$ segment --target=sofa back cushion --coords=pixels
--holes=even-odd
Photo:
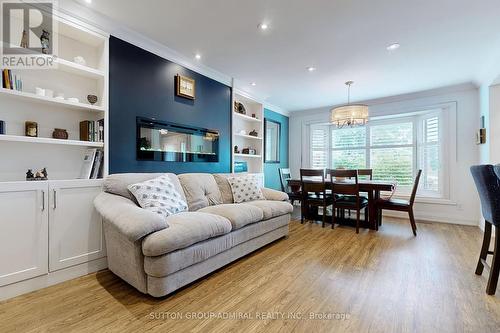
[[[223,204],[229,204],[234,203],[233,192],[230,184],[227,178],[234,177],[245,177],[249,175],[248,173],[220,173],[218,174],[213,174],[215,180],[218,186],[221,193]],[[263,187],[263,179],[262,174],[251,174],[259,183],[259,187]]]
[[[189,173],[178,175],[179,180],[182,187],[189,207],[189,211],[194,211],[212,205],[222,204],[223,202],[220,190],[212,174],[202,173]]]
[[[168,176],[175,189],[180,195],[183,200],[186,201],[186,198],[184,194],[183,189],[180,183],[178,178],[176,174],[170,173],[121,173],[119,174],[114,174],[107,176],[105,180],[104,179],[103,190],[106,192],[124,197],[136,202],[135,198],[128,189],[128,186],[137,183],[143,182],[147,180],[153,179],[164,175]]]

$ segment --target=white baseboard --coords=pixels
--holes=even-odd
[[[61,283],[62,282],[86,275],[107,268],[107,258],[106,257],[53,272],[40,276],[0,287],[0,301],[1,301],[27,293]]]
[[[432,222],[452,224],[465,225],[470,226],[474,226],[478,227],[477,221],[473,220],[468,220],[452,218],[445,218],[437,216],[415,212],[415,218],[417,222],[419,221]],[[392,211],[387,211],[387,210],[383,212],[383,216],[402,218],[408,219],[408,213],[404,212]]]

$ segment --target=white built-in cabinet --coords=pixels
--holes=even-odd
[[[48,273],[48,182],[35,182],[25,183],[13,182],[11,183],[1,183],[0,188],[0,210],[1,214],[0,223],[0,286],[31,278]]]
[[[0,88],[0,120],[5,121],[5,132],[0,138],[0,300],[44,287],[107,267],[101,218],[94,207],[93,200],[101,191],[102,179],[78,179],[87,148],[95,148],[104,150],[103,175],[108,174],[108,119],[109,35],[102,31],[63,13],[58,13],[52,18],[57,22],[58,47],[55,67],[48,69],[12,69],[12,75],[23,80],[23,91]],[[82,141],[80,137],[80,122],[84,120],[96,121],[104,118],[104,140],[96,142]],[[31,169],[35,172],[45,167],[48,172],[48,181],[24,181],[27,169]],[[38,122],[38,137],[25,136],[25,121]],[[58,99],[53,96],[40,96],[35,93],[37,87],[64,94],[64,98]],[[68,140],[51,137],[55,128],[67,129]],[[87,95],[97,95],[98,102],[92,105],[87,99]],[[77,60],[79,56],[85,58],[85,65]],[[67,99],[70,97],[78,98],[78,102]]]
[[[105,252],[102,221],[92,203],[96,195],[101,191],[102,181],[98,180],[87,181],[79,180],[69,181],[47,181],[23,183],[22,182],[0,183],[0,210],[2,217],[0,224],[0,286],[9,284],[39,276],[104,257]]]

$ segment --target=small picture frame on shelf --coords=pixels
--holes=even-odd
[[[30,137],[38,137],[38,125],[36,122],[30,121],[26,121],[25,124],[25,136]]]
[[[176,95],[182,97],[187,98],[193,100],[195,99],[195,81],[194,79],[183,76],[182,76],[178,74],[175,76],[176,84]]]

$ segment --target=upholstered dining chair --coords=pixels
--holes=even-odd
[[[417,227],[415,221],[413,210],[413,205],[415,200],[420,178],[421,176],[422,170],[418,170],[413,186],[410,198],[409,200],[397,199],[391,197],[387,199],[385,198],[381,198],[375,203],[378,216],[381,222],[382,218],[382,210],[391,210],[408,212],[409,216],[410,222],[414,236],[417,236]]]
[[[358,177],[365,177],[370,180],[374,179],[373,178],[373,169],[358,169]]]
[[[363,208],[365,208],[365,223],[368,219],[368,200],[364,197],[360,196],[357,170],[334,169],[329,171],[332,193],[333,202],[332,211],[332,229],[334,228],[335,222],[335,216],[334,211],[337,209],[341,209],[356,210],[356,233],[359,233],[360,213]],[[337,181],[342,178],[346,179],[345,183]]]
[[[302,194],[301,207],[301,223],[304,223],[304,220],[309,212],[311,207],[323,207],[322,222],[322,226],[325,227],[327,207],[331,205],[333,201],[332,196],[326,193],[324,169],[300,169],[300,174]]]
[[[490,269],[490,272],[486,289],[487,295],[494,295],[496,291],[500,270],[500,181],[499,177],[500,173],[500,165],[495,166],[489,165],[478,165],[470,168],[479,196],[481,205],[482,213],[485,223],[483,241],[480,254],[475,273],[477,275],[481,275],[485,266]],[[492,225],[495,225],[495,240],[494,251],[490,251],[489,247],[491,239]],[[491,268],[486,262],[487,255],[493,255]]]
[[[300,191],[298,192],[293,192],[288,183],[288,180],[292,178],[291,173],[289,168],[279,168],[278,171],[279,171],[280,183],[282,192],[288,193],[287,194],[292,205],[293,205],[295,200],[300,202],[302,198],[302,195]]]

